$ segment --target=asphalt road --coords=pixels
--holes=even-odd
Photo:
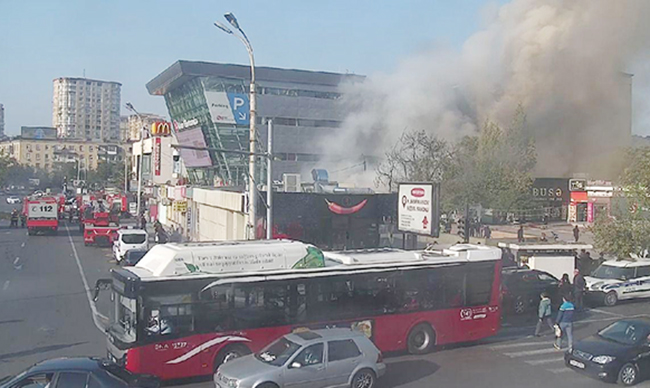
[[[6,221],[0,221],[0,376],[17,373],[34,363],[44,359],[63,356],[105,356],[105,337],[92,319],[90,296],[86,287],[93,287],[96,280],[108,276],[108,270],[114,265],[108,248],[85,247],[76,225],[60,227],[58,236],[27,236],[25,229],[8,229]],[[612,387],[575,373],[563,366],[562,353],[553,349],[551,334],[541,338],[530,337],[534,329],[534,318],[507,320],[498,336],[477,343],[451,347],[423,356],[393,354],[386,357],[387,375],[379,381],[378,388],[402,387],[427,388],[434,386],[469,387]],[[575,335],[578,339],[588,336],[609,323],[623,317],[650,313],[650,300],[621,304],[612,308],[600,307],[582,314],[575,326]],[[180,387],[213,387],[210,381],[177,382]],[[640,387],[650,387],[650,381],[645,381]]]

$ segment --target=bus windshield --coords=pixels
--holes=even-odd
[[[136,341],[137,316],[136,311],[136,300],[134,299],[123,296],[117,293],[114,293],[114,307],[111,311],[111,323],[109,327],[109,332],[119,340],[125,343],[132,343]]]

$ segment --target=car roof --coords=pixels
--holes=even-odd
[[[308,330],[291,333],[285,336],[289,341],[302,345],[300,346],[307,345],[311,343],[318,342],[336,340],[341,340],[353,338],[356,338],[363,335],[363,333],[346,328],[329,328],[331,329]]]
[[[29,369],[30,372],[44,372],[62,370],[78,370],[91,371],[100,369],[100,360],[87,357],[80,357],[78,358],[57,358],[44,361],[36,364]]]
[[[646,266],[650,265],[650,260],[648,259],[643,259],[634,261],[630,260],[609,260],[602,263],[605,265],[624,268],[629,267],[633,267]]]
[[[125,235],[130,234],[147,234],[147,232],[141,229],[122,229],[118,230],[118,233]]]

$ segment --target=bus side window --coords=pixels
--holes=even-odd
[[[466,277],[466,288],[467,306],[477,306],[489,304],[491,294],[495,268],[494,263],[479,263],[468,266],[468,271]]]
[[[443,306],[447,308],[461,307],[465,305],[465,278],[463,269],[459,267],[451,267],[447,268],[442,268],[437,270],[442,281],[444,289]]]

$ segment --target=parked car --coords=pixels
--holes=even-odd
[[[502,292],[503,300],[502,304],[504,313],[513,313],[519,315],[536,311],[540,298],[541,292],[547,292],[554,306],[558,306],[561,302],[558,288],[559,280],[547,272],[536,270],[520,268],[505,268],[502,273]]]
[[[158,388],[161,384],[156,376],[133,374],[116,364],[106,360],[91,358],[59,358],[49,360],[36,364],[14,377],[5,378],[0,384],[0,388],[84,388],[88,387],[107,388],[124,388],[129,387],[152,388]]]
[[[650,377],[650,319],[625,319],[613,323],[600,331],[595,335],[576,343],[573,349],[565,354],[565,363],[567,367],[579,372],[607,382],[618,382],[628,386],[636,384],[644,379]]]
[[[8,196],[6,199],[7,204],[20,204],[21,202],[21,201],[20,197],[16,196]]]
[[[321,330],[296,332],[283,336],[256,354],[249,355],[226,362],[220,366],[214,376],[215,388],[261,388],[299,386],[309,386],[315,382],[319,382],[316,386],[323,387],[345,386],[356,388],[372,388],[378,378],[384,374],[386,366],[383,362],[382,354],[366,336],[360,332],[347,329],[325,329]]]
[[[125,254],[123,259],[120,263],[121,265],[128,266],[135,266],[144,256],[149,251],[143,250],[128,250]]]
[[[617,261],[612,260],[603,263],[589,276],[585,277],[587,288],[587,297],[591,300],[599,301],[608,306],[613,306],[620,300],[650,297],[650,260],[646,259],[641,259],[636,261],[626,260]]]
[[[117,235],[113,243],[113,253],[115,258],[118,263],[122,261],[127,251],[132,250],[148,250],[148,235],[146,231],[141,229],[119,229]]]

